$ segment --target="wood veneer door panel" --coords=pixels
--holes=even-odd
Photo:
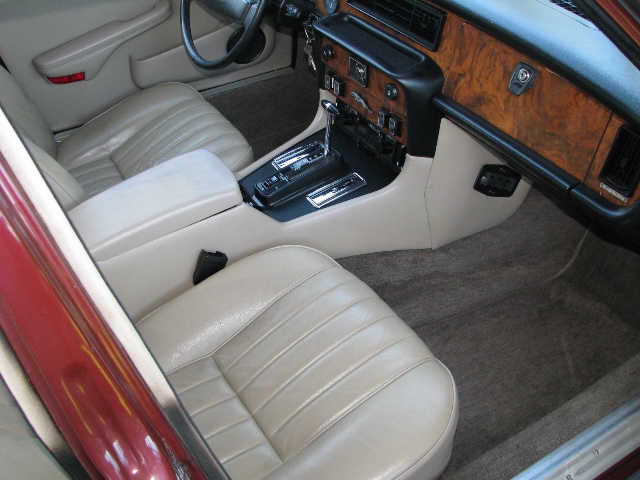
[[[458,43],[458,48],[443,88],[443,93],[511,136],[539,153],[581,181],[585,179],[610,117],[610,111],[570,83],[552,72],[539,63],[473,26],[464,23]],[[537,77],[533,87],[518,97],[508,91],[508,82],[518,62],[526,62],[537,69]]]

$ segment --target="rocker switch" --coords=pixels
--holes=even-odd
[[[392,114],[389,117],[389,124],[388,128],[390,133],[395,136],[400,136],[402,131],[402,120],[399,116]]]
[[[387,108],[383,108],[379,110],[378,115],[378,126],[382,127],[383,128],[389,128],[389,122],[390,112]]]
[[[330,73],[325,74],[325,79],[324,85],[326,90],[334,91],[333,90],[334,86],[335,74],[332,72],[328,72]]]
[[[336,76],[335,77],[333,83],[333,91],[336,96],[340,97],[345,95],[346,87],[346,83],[344,79],[340,77]]]

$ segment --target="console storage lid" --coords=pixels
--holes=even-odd
[[[204,150],[197,150],[167,161],[135,176],[91,198],[69,211],[69,216],[96,261],[102,261],[116,256],[240,204],[242,199],[237,182],[232,172],[213,154]]]

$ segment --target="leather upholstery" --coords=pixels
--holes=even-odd
[[[252,151],[241,133],[193,89],[183,84],[171,83],[148,88],[132,96],[86,124],[58,146],[57,159],[78,181],[90,197],[156,164],[190,151],[202,148],[214,153],[232,170],[238,170],[248,165],[253,159]]]
[[[139,329],[199,429],[233,479],[280,478],[437,478],[449,461],[457,417],[456,389],[450,374],[408,326],[362,282],[320,252],[302,247],[280,247],[243,259],[170,302],[139,322]]]
[[[36,480],[60,480],[69,478],[32,430],[13,398],[2,378],[0,376],[0,464],[2,468],[0,472],[0,478],[9,479],[22,478]]]
[[[233,171],[238,171],[253,161],[253,151],[239,131],[216,109],[202,98],[195,90],[183,84],[171,83],[155,86],[134,94],[106,112],[87,123],[56,146],[52,132],[46,120],[32,100],[28,97],[9,73],[0,67],[0,102],[18,131],[32,148],[32,153],[42,168],[49,183],[65,208],[70,209],[86,198],[101,192],[161,162],[197,149],[205,149],[216,155]],[[56,161],[70,174],[71,178],[53,164],[52,160]]]

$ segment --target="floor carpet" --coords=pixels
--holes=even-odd
[[[584,416],[563,416],[563,433],[554,432],[553,415],[558,409],[565,408],[594,386],[621,369],[640,352],[639,309],[640,255],[607,233],[588,231],[583,218],[534,188],[521,209],[503,225],[433,251],[408,251],[358,256],[340,260],[341,264],[363,279],[409,323],[433,351],[451,370],[459,389],[460,417],[451,462],[443,478],[484,478],[489,468],[492,478],[509,478],[584,428]],[[608,413],[624,401],[624,395],[613,403],[605,389],[593,394],[593,420]],[[617,381],[636,385],[635,377],[622,375]],[[541,441],[540,431],[545,431],[545,441]],[[540,422],[544,427],[532,428]]]
[[[260,158],[304,130],[311,122],[318,108],[319,98],[318,84],[314,76],[308,73],[306,63],[302,57],[302,44],[299,43],[296,67],[292,73],[257,83],[208,98],[209,102],[217,108],[245,137],[254,150],[255,159]]]

